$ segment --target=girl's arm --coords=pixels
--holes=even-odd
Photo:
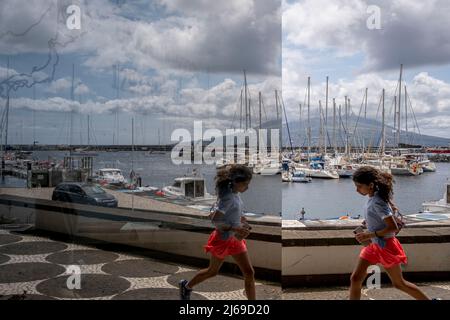
[[[398,227],[393,216],[389,216],[384,219],[385,224],[386,222],[386,227],[383,229],[379,231],[373,232],[368,232],[360,233],[356,235],[356,239],[360,242],[368,241],[372,238],[381,237],[385,236],[387,234],[398,231]]]

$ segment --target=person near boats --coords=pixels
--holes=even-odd
[[[210,253],[210,258],[209,267],[200,271],[189,281],[184,279],[179,282],[181,300],[190,300],[190,296],[193,288],[200,283],[217,275],[224,261],[227,256],[232,256],[239,267],[244,276],[245,292],[248,299],[253,301],[256,297],[255,288],[254,270],[248,255],[245,238],[250,234],[250,228],[247,221],[243,215],[243,204],[239,194],[246,191],[252,178],[252,171],[248,167],[238,164],[232,164],[219,169],[215,178],[218,201],[212,210],[211,219],[215,226],[215,230],[211,234],[207,243],[204,247],[205,251]]]
[[[370,265],[381,264],[385,269],[391,280],[394,287],[408,294],[416,299],[423,300],[429,300],[429,297],[424,293],[414,284],[405,280],[402,273],[401,265],[407,263],[407,257],[400,243],[396,237],[396,233],[399,229],[391,206],[393,193],[393,179],[391,174],[384,173],[372,167],[366,166],[358,169],[353,176],[353,181],[359,194],[369,197],[366,207],[365,214],[365,221],[368,231],[359,230],[356,234],[357,241],[364,245],[359,256],[358,262],[351,276],[351,282],[349,295],[351,300],[359,300],[361,296],[362,285],[367,275],[367,270]]]

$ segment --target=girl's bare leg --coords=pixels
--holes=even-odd
[[[350,300],[360,300],[361,298],[361,292],[363,283],[367,275],[367,269],[371,264],[369,261],[359,258],[357,265],[354,270],[352,274],[350,279],[351,283],[349,291],[349,296]]]
[[[192,288],[196,285],[208,279],[217,275],[222,265],[224,260],[218,258],[211,254],[209,267],[201,270],[188,282],[187,287]]]
[[[400,264],[399,264],[385,270],[390,278],[394,287],[408,294],[414,298],[418,300],[430,300],[430,298],[424,293],[415,285],[405,280],[403,276]]]
[[[255,282],[254,275],[254,270],[252,266],[247,252],[245,252],[240,254],[232,256],[239,267],[244,277],[245,287],[245,292],[248,300],[256,300]]]

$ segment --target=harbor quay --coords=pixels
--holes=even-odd
[[[201,210],[109,190],[119,201],[119,208],[108,208],[50,201],[53,188],[22,189],[18,188],[3,188],[0,194],[0,212],[5,219],[18,218],[26,224],[4,225],[0,235],[0,299],[179,299],[178,288],[179,280],[192,277],[198,270],[208,266],[208,257],[202,248],[213,229],[206,213]],[[249,219],[253,232],[246,240],[255,271],[256,289],[259,299],[281,299],[281,219],[277,217],[256,217]],[[246,298],[242,285],[243,279],[239,269],[230,258],[226,260],[219,276],[198,286],[192,300],[212,299],[240,300]],[[70,276],[70,268],[79,268],[81,275],[81,289],[73,291],[67,288],[67,280]]]
[[[0,291],[1,299],[178,299],[177,283],[180,279],[192,277],[198,269],[208,266],[208,257],[202,250],[212,228],[205,212],[197,209],[109,190],[119,201],[119,208],[107,208],[51,201],[52,188],[2,188],[0,195],[0,211],[5,218],[19,217],[23,224],[4,225],[0,233]],[[361,246],[356,242],[352,230],[362,222],[356,219],[344,220],[285,220],[272,216],[249,218],[253,230],[247,241],[257,281],[257,299],[346,299],[350,275]],[[447,220],[419,222],[411,218],[399,236],[408,256],[408,265],[404,266],[405,278],[419,282],[426,292],[444,299],[449,298],[450,268],[450,224]],[[240,271],[231,260],[226,260],[219,277],[200,285],[192,299],[245,299]],[[381,273],[383,290],[363,291],[363,299],[405,299],[404,295],[386,286],[386,275]],[[70,267],[81,268],[81,291],[67,289],[67,281],[71,275]]]
[[[345,286],[349,284],[350,277],[362,247],[356,240],[353,231],[363,221],[356,219],[349,220],[307,221],[283,220],[282,233],[282,288],[303,287],[318,287]],[[406,279],[413,281],[450,281],[450,214],[447,214],[447,219],[438,221],[421,221],[412,215],[407,217],[405,226],[397,236],[403,246],[408,258],[408,263],[402,267]],[[380,267],[380,279],[383,283],[390,282],[386,275]]]

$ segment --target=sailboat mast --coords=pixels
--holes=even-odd
[[[367,111],[368,95],[368,88],[366,88],[365,91],[365,109],[364,116],[366,120],[367,118]]]
[[[406,85],[404,86],[405,98],[405,127],[406,137],[408,137],[408,114],[407,97],[407,92]]]
[[[275,100],[276,108],[277,124],[279,120],[279,113],[278,98],[278,93],[276,89],[275,91]]]
[[[4,153],[6,153],[8,142],[8,135],[9,123],[9,119],[10,99],[10,89],[7,85],[7,91],[6,110],[6,114],[5,133],[5,138]],[[7,75],[6,79],[10,78],[9,77],[9,73],[10,63],[9,57],[7,57]]]
[[[243,100],[243,91],[241,88],[240,99],[240,127],[238,128],[242,129],[242,116]]]
[[[320,151],[323,153],[324,153],[324,144],[325,144],[323,140],[324,136],[323,135],[323,127],[324,125],[322,117],[322,109],[321,100],[319,100],[319,110],[320,128],[319,146]]]
[[[301,131],[302,125],[302,105],[303,104],[299,103],[299,128],[300,126],[299,135],[299,150],[301,150],[301,145],[302,129]]]
[[[249,122],[249,128],[252,128],[251,115],[251,97],[249,97],[248,102],[248,106]]]
[[[337,149],[336,132],[336,105],[335,98],[333,98],[333,142],[334,152],[337,153]]]
[[[384,156],[385,152],[385,90],[383,87],[382,94],[382,126],[381,145],[381,156]]]
[[[71,111],[70,118],[70,130],[69,145],[72,146],[73,144],[73,124],[74,118],[73,120],[74,114],[73,108]],[[75,67],[73,63],[72,65],[72,72],[71,87],[71,91],[70,95],[72,103],[74,100],[74,85],[75,71]]]
[[[307,108],[308,126],[308,160],[309,160],[311,148],[311,132],[310,113],[310,77],[308,77],[308,84],[307,103]]]
[[[346,95],[345,97],[344,105],[345,111],[344,109],[345,115],[345,125],[344,129],[345,137],[345,153],[347,156],[349,152],[348,151],[348,100]]]
[[[342,133],[341,135],[342,128],[344,125],[343,121],[342,120],[342,115],[341,110],[342,108],[341,103],[338,108],[338,119],[339,117],[338,123],[339,121],[338,130],[338,134],[341,139],[341,143],[342,141]]]
[[[402,87],[402,80],[403,64],[401,64],[400,68],[399,87],[398,107],[398,114],[397,119],[398,123],[397,140],[398,148],[400,145],[400,131],[401,127],[400,122],[400,117],[401,101],[402,91],[401,93]]]
[[[259,93],[259,129],[263,128],[262,127],[262,116],[261,112],[262,102],[262,98],[260,90]]]
[[[329,84],[329,78],[327,75],[326,80],[326,93],[325,110],[325,127],[327,131],[328,125],[328,102]],[[325,152],[326,154],[327,147],[326,138],[325,141]]]
[[[87,118],[87,144],[89,148],[90,146],[90,117],[88,113]]]
[[[246,72],[244,69],[244,92],[245,110],[245,130],[248,130],[248,104],[247,89],[247,85]]]
[[[32,116],[33,128],[33,146],[35,145],[36,141],[36,112],[33,108]],[[35,101],[36,97],[36,86],[33,86],[33,101]]]
[[[352,99],[348,98],[347,107],[347,117],[346,122],[347,120],[346,127],[346,136],[347,152],[347,156],[349,159],[351,150],[350,139],[350,132],[348,122],[349,118],[351,115],[351,100]]]
[[[397,128],[398,130],[397,125],[397,96],[394,96],[394,124],[395,136],[394,143],[398,144],[397,143]]]

